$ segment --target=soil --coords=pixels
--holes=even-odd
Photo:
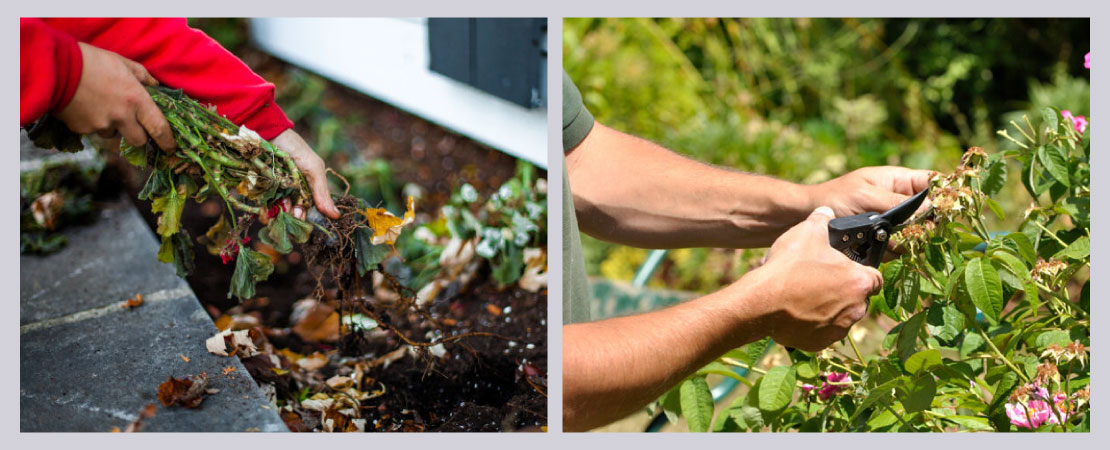
[[[447,336],[482,333],[446,344],[447,355],[443,360],[424,354],[419,358],[408,356],[368,374],[387,388],[384,396],[365,402],[360,413],[367,419],[366,431],[504,431],[545,429],[547,420],[547,291],[533,293],[514,287],[499,292],[490,281],[487,265],[466,288],[442,294],[428,309],[436,324],[413,312],[389,312],[389,323],[411,340],[426,342],[427,331],[438,328]],[[397,185],[414,182],[426,191],[417,211],[436,218],[438,209],[461,182],[470,182],[485,197],[515,173],[516,159],[346,88],[328,82],[323,104],[336,115],[363,118],[361,122],[344,125],[343,131],[357,147],[360,158],[386,160],[392,168]],[[311,295],[318,282],[308,269],[302,247],[276,261],[273,276],[257,286],[257,297],[243,305],[226,296],[233,268],[196,245],[195,271],[186,280],[214,319],[235,307],[257,316],[275,348],[285,348],[304,354],[342,350],[344,355],[382,355],[404,344],[393,332],[386,332],[386,339],[363,340],[347,335],[339,343],[325,344],[310,343],[287,331],[294,302]],[[187,202],[181,224],[193,237],[203,235],[220,214],[220,204],[213,200],[200,204]],[[126,174],[129,195],[153,230],[157,225],[148,202],[134,200],[147,175],[118,160],[112,165]],[[244,60],[264,77],[280,85],[287,65],[260,52],[247,50]],[[275,379],[265,366],[251,371],[258,382],[273,381],[279,399],[296,397],[295,387]],[[310,431],[320,419],[304,418],[287,422],[293,431]],[[328,165],[340,168],[350,157],[339,152]],[[296,128],[310,142],[315,142],[306,124],[298,123]],[[334,366],[322,368],[324,378],[331,376]],[[251,369],[253,365],[250,358],[243,361]]]

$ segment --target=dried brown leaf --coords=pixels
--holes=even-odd
[[[200,406],[204,399],[208,382],[208,378],[207,374],[203,373],[199,375],[183,377],[179,379],[171,376],[158,387],[158,397],[163,406],[168,407],[179,404],[187,408],[196,408]]]

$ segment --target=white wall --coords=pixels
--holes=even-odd
[[[541,167],[546,167],[546,108],[527,109],[430,71],[426,19],[378,18],[251,18],[251,36],[256,44],[273,55],[314,72],[494,148],[529,161]]]

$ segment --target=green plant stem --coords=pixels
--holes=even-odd
[[[984,338],[988,345],[1004,363],[1007,366],[1021,379],[1026,383],[1029,383],[1029,379],[1024,372],[1019,369],[1000,351],[986,332],[981,326],[976,326],[980,334]]]
[[[854,371],[848,367],[832,361],[827,361],[829,365],[843,370],[849,373],[858,377],[861,375],[858,372]]]
[[[887,411],[891,412],[902,425],[903,426],[908,426],[908,424],[900,414],[896,411],[887,403],[881,403]]]
[[[767,371],[757,368],[751,366],[747,364],[729,357],[723,357],[719,359],[724,364],[742,368],[761,375],[766,375]]]
[[[1066,248],[1068,245],[1053,232],[1049,230],[1043,225],[1038,221],[1034,218],[1033,223],[1046,233],[1049,236]]]
[[[848,341],[860,363],[865,367],[868,365],[866,361],[859,350],[855,341],[850,332],[846,337]]]
[[[944,433],[943,427],[937,423],[937,418],[941,416],[929,410],[923,410],[922,412],[926,415],[930,417],[930,419],[928,422],[936,431]]]

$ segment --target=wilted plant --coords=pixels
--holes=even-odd
[[[158,215],[157,232],[161,239],[158,260],[175,265],[178,275],[184,277],[193,270],[193,240],[179,222],[187,199],[203,202],[215,196],[226,206],[215,224],[198,240],[214,255],[219,255],[225,264],[234,262],[235,268],[228,294],[245,300],[254,296],[256,283],[267,279],[273,270],[270,256],[249,246],[248,229],[263,214],[270,220],[257,234],[258,240],[281,254],[292,252],[294,243],[305,243],[315,227],[334,240],[334,226],[311,224],[293,216],[290,210],[298,205],[307,210],[313,206],[311,194],[306,181],[290,156],[249,129],[235,124],[180,92],[162,87],[148,87],[148,92],[167,120],[174,134],[176,149],[167,153],[149,145],[138,147],[122,142],[121,155],[134,165],[153,169],[137,197],[152,201],[152,211]],[[373,243],[361,252],[385,255],[404,225],[412,221],[412,202],[405,219],[398,218],[383,209],[372,208],[353,199],[343,213],[359,224],[347,231],[371,234]],[[82,149],[81,140],[54,118],[48,117],[29,134],[40,147],[71,151]]]

